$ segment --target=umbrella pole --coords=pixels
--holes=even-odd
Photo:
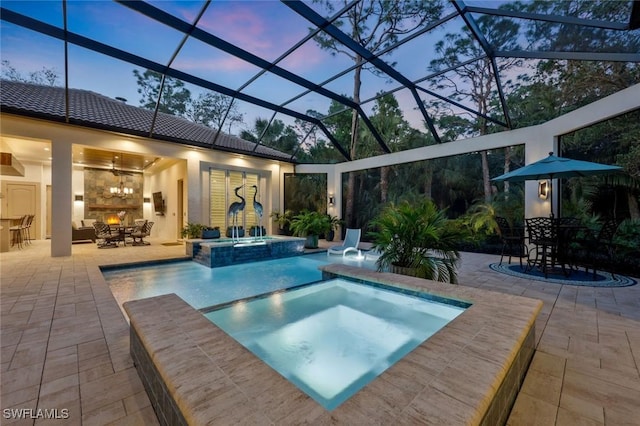
[[[550,216],[553,220],[554,216],[553,201],[554,197],[553,186],[553,178],[551,174],[549,181],[549,185],[550,203]]]

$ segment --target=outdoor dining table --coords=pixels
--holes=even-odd
[[[109,227],[112,233],[116,232],[119,237],[116,241],[121,241],[126,247],[126,238],[131,236],[131,234],[133,231],[135,227],[131,226],[123,225],[109,225]]]
[[[530,252],[527,270],[537,267],[542,271],[546,278],[549,273],[558,273],[558,268],[560,268],[561,273],[568,276],[574,268],[571,257],[571,246],[579,232],[586,229],[576,218],[569,218],[537,217],[539,218],[533,218],[525,219],[529,243],[535,246],[531,251],[536,254],[533,260]]]

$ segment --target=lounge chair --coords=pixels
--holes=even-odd
[[[379,249],[372,249],[364,253],[365,260],[369,260],[376,261],[383,255],[383,251]]]
[[[350,229],[348,228],[344,239],[342,245],[338,245],[330,247],[327,251],[327,255],[336,254],[342,254],[343,258],[348,252],[357,252],[359,243],[361,235],[361,229]]]

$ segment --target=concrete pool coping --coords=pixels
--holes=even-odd
[[[332,412],[326,410],[174,294],[124,303],[131,325],[131,353],[160,421],[194,424],[235,422],[274,423],[328,422],[345,424],[384,423],[408,424],[415,423],[497,424],[505,422],[533,355],[535,320],[543,304],[539,300],[367,270],[346,265],[332,264],[320,267],[327,276],[343,276],[424,291],[440,296],[471,302],[470,308]]]

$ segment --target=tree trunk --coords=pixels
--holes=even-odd
[[[482,169],[483,180],[485,200],[487,203],[491,202],[492,195],[490,177],[489,172],[488,159],[487,150],[481,151]]]
[[[505,147],[504,150],[504,173],[508,173],[510,171],[511,157],[511,147]],[[509,183],[508,181],[504,181],[504,188],[505,198],[509,199],[508,198],[509,194]]]
[[[387,202],[388,194],[388,188],[389,180],[388,182],[389,177],[390,167],[388,166],[382,166],[380,173],[380,185],[381,195],[380,199],[382,204],[384,204]]]
[[[347,188],[345,200],[346,200],[345,211],[345,222],[348,227],[353,227],[354,198],[355,186],[355,172],[349,172],[348,177]]]
[[[640,210],[637,199],[636,198],[633,193],[629,190],[627,191],[628,205],[629,209],[630,219],[635,220],[640,219]]]
[[[345,210],[346,222],[353,227],[354,217],[355,177],[353,172],[350,172],[348,180],[347,195]],[[350,155],[352,160],[357,159],[357,153],[359,121],[358,111],[354,109],[352,112],[351,139],[350,144]],[[356,104],[360,104],[361,74],[361,70],[362,58],[358,55],[355,61],[358,65],[355,70],[354,76],[353,99]]]
[[[424,189],[425,197],[429,199],[432,199],[432,193],[433,173],[433,169],[430,163],[425,167],[424,185]]]

